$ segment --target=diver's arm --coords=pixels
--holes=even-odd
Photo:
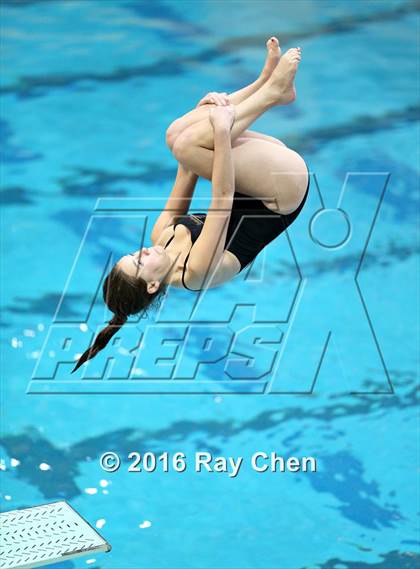
[[[211,119],[214,131],[214,153],[212,177],[212,200],[201,232],[190,252],[185,279],[187,286],[196,289],[201,288],[211,280],[211,276],[223,257],[225,243],[232,207],[235,188],[234,171],[231,143],[230,120],[234,121],[232,114],[229,118],[229,113],[234,113],[233,107],[217,107],[213,110],[217,113],[217,120]],[[225,114],[221,109],[229,109]]]
[[[174,185],[164,208],[155,223],[151,235],[151,239],[154,244],[157,241],[164,230],[167,227],[173,224],[178,216],[186,214],[188,212],[195,188],[197,182],[198,176],[192,172],[186,169],[179,162],[177,174]]]

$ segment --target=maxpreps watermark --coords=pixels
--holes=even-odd
[[[333,352],[340,363],[341,375],[336,380],[351,393],[393,394],[393,390],[359,280],[369,242],[389,178],[389,173],[348,173],[335,204],[325,204],[314,174],[306,205],[293,225],[270,246],[270,265],[266,248],[253,263],[228,284],[194,293],[170,287],[159,309],[148,318],[132,317],[115,336],[105,350],[78,370],[77,375],[69,375],[77,359],[111,317],[102,300],[102,282],[114,263],[136,243],[143,244],[162,208],[162,198],[99,199],[90,219],[28,388],[30,394],[100,393],[105,394],[140,393],[158,393],[309,394],[314,391],[318,377],[329,353]],[[355,184],[367,184],[372,196],[370,212],[365,206],[361,216],[350,190]],[[369,369],[382,370],[379,384],[367,392],[364,382]],[[200,211],[200,198],[194,198],[194,208]],[[344,267],[339,272],[329,271],[329,267]]]

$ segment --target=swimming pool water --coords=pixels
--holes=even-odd
[[[106,569],[192,569],[415,568],[419,564],[418,407],[418,149],[418,3],[407,1],[343,2],[303,0],[296,2],[50,1],[2,2],[1,159],[2,197],[2,510],[66,499],[99,530],[114,547],[110,554],[58,564],[63,569],[90,567]],[[274,315],[286,316],[296,293],[301,304],[292,328],[279,327],[288,346],[273,391],[289,392],[291,387],[308,394],[243,394],[233,379],[227,388],[224,364],[201,366],[198,378],[210,382],[210,394],[26,394],[41,352],[47,369],[56,362],[45,342],[85,232],[100,197],[117,209],[129,198],[165,199],[176,174],[176,162],[165,145],[165,130],[172,120],[189,110],[209,90],[232,91],[254,80],[263,61],[265,39],[275,34],[284,48],[302,45],[303,57],[297,80],[298,100],[289,107],[273,109],[257,121],[254,129],[278,137],[304,156],[312,175],[311,191],[303,213],[289,231],[292,248],[284,235],[270,245],[257,262],[252,284],[238,280],[208,293],[195,320],[224,319],[235,303],[255,303],[257,321],[271,323]],[[114,475],[99,469],[99,456],[107,450],[193,453],[208,449],[216,455],[249,457],[257,451],[299,456],[312,455],[318,459],[318,473],[257,473],[246,465],[236,478],[193,471],[145,474],[127,472],[127,463]],[[138,221],[117,219],[101,225],[88,243],[58,312],[63,322],[83,320],[110,250],[116,255],[136,249]],[[346,189],[343,206],[351,222],[352,237],[338,250],[326,250],[308,237],[312,216],[322,207],[335,208],[342,187]],[[195,297],[177,289],[161,315],[167,332],[185,317]],[[344,226],[340,220],[325,216],[312,228],[320,240],[337,239]],[[125,332],[125,345],[109,348],[123,366],[143,323]],[[197,328],[183,360],[185,368],[194,368],[204,336]],[[231,368],[254,379],[266,369],[267,359],[255,345],[255,366]],[[230,324],[233,330],[243,330],[256,315],[243,305]],[[308,382],[330,329],[334,330],[313,387]],[[211,189],[207,181],[199,181],[194,204],[201,208]],[[100,301],[89,323],[93,332],[104,312]],[[146,353],[140,367],[153,372],[153,357]],[[53,381],[68,381],[68,364]],[[223,350],[224,332],[212,350]],[[77,350],[85,349],[88,340],[80,339]],[[254,280],[267,267],[263,283]]]

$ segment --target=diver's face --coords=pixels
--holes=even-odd
[[[129,276],[135,278],[140,277],[154,288],[153,283],[160,283],[167,272],[170,265],[170,260],[168,255],[163,247],[158,245],[151,247],[145,247],[133,253],[123,256],[117,263],[119,269],[123,271]]]

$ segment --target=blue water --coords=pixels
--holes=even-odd
[[[418,135],[418,3],[405,1],[194,2],[76,1],[8,1],[2,2],[1,161],[2,201],[2,509],[6,510],[66,499],[85,517],[113,546],[112,552],[56,565],[63,568],[142,569],[304,569],[416,568],[419,562],[418,410],[416,396],[418,377]],[[76,330],[70,357],[86,348],[91,336],[106,316],[100,299],[86,315],[110,252],[117,256],[137,248],[142,219],[110,215],[132,199],[150,198],[160,205],[171,190],[177,165],[165,144],[165,131],[170,122],[187,111],[209,90],[232,91],[254,80],[264,58],[264,41],[275,33],[284,47],[302,46],[303,58],[297,80],[298,100],[289,107],[271,109],[252,128],[277,137],[303,155],[313,176],[308,202],[295,224],[259,257],[249,276],[208,292],[192,318],[190,312],[197,296],[181,290],[172,291],[156,320],[162,324],[135,366],[138,373],[172,379],[180,394],[163,394],[167,380],[153,394],[115,394],[115,383],[95,382],[110,355],[116,358],[110,375],[130,390],[134,381],[120,381],[129,368],[145,320],[126,327],[120,343],[98,356],[84,376],[69,376],[70,363],[59,364],[52,334]],[[194,371],[206,333],[194,326],[175,376],[152,350],[163,334],[181,342],[189,317],[194,322],[219,322],[218,338],[210,348],[214,363],[202,364],[192,382],[176,384]],[[130,451],[185,452],[189,465],[185,473],[129,473],[126,457]],[[257,451],[318,458],[317,473],[257,473],[248,466],[251,455]],[[219,456],[243,456],[247,463],[235,479],[220,473],[196,473],[191,466],[194,452],[208,450]],[[124,457],[122,469],[109,475],[99,468],[99,456],[110,449]],[[210,196],[209,182],[199,181],[193,209],[199,212]],[[243,330],[228,367],[223,357],[233,331]],[[252,344],[246,328],[255,320],[268,344]],[[86,234],[100,200],[108,216]],[[335,208],[344,187],[343,207],[350,221],[351,235]],[[310,226],[319,242],[344,244],[329,250],[310,238]],[[252,365],[244,365],[243,353],[256,356]],[[323,207],[333,209],[312,221],[313,215]]]

